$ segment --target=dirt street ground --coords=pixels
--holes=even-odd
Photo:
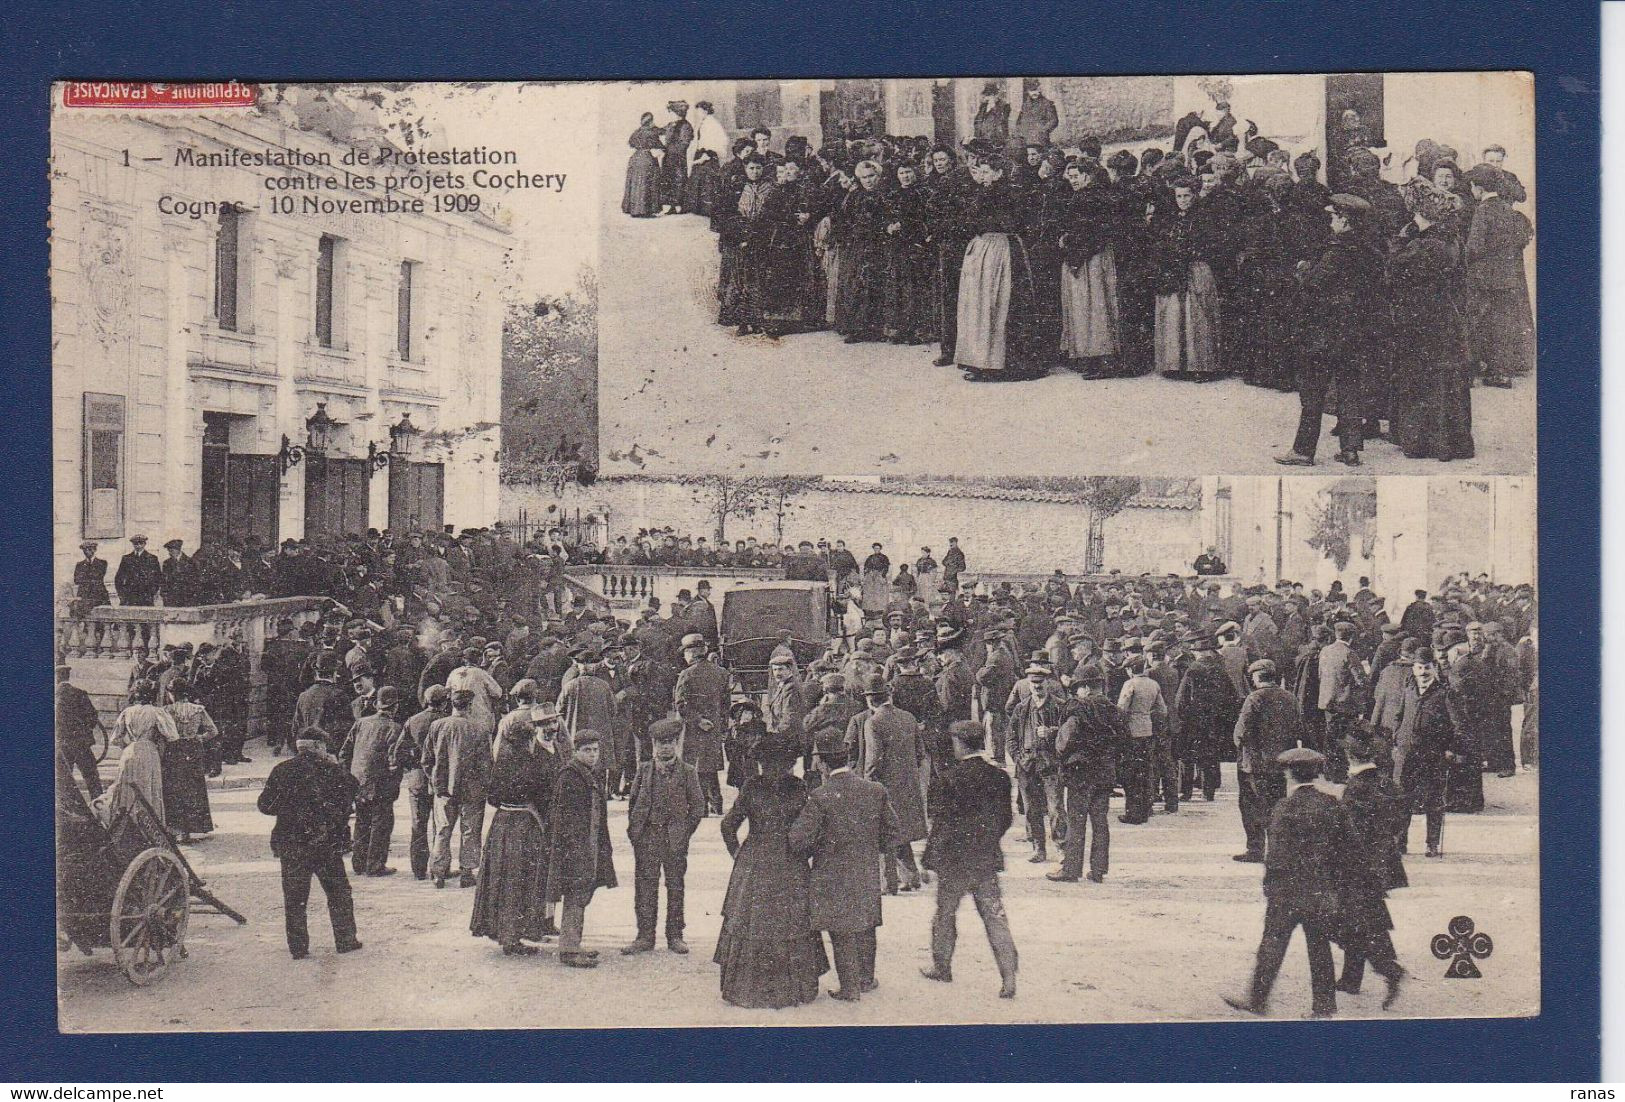
[[[878,958],[879,990],[853,1005],[828,999],[778,1012],[739,1009],[721,1002],[713,954],[730,866],[714,817],[706,820],[693,842],[688,878],[688,957],[664,950],[628,959],[617,952],[635,933],[624,802],[610,804],[620,888],[599,892],[587,914],[587,943],[604,953],[597,971],[563,969],[550,955],[507,959],[492,942],[468,934],[474,892],[414,881],[407,869],[405,801],[398,806],[392,863],[400,875],[354,881],[362,952],[336,957],[319,887],[312,890],[312,958],[294,963],[283,940],[278,868],[267,847],[271,821],[254,808],[261,781],[275,761],[257,741],[252,765],[229,767],[225,787],[211,791],[217,832],[185,850],[215,892],[250,919],[243,928],[219,916],[193,916],[188,958],[153,987],[133,988],[103,951],[87,959],[71,948],[60,960],[60,1025],[64,1031],[194,1031],[255,1029],[494,1028],[1108,1022],[1241,1018],[1218,995],[1243,989],[1262,926],[1261,867],[1229,860],[1243,845],[1232,772],[1214,804],[1198,801],[1136,828],[1116,823],[1122,801],[1113,803],[1111,871],[1104,885],[1050,883],[1041,875],[1053,866],[1030,865],[1019,822],[1006,838],[1005,897],[1020,955],[1020,992],[1011,1002],[997,999],[998,978],[974,908],[963,904],[953,986],[924,980],[934,888],[885,900]],[[1412,887],[1392,894],[1396,946],[1412,977],[1394,1014],[1435,1017],[1525,1015],[1538,1011],[1539,977],[1536,775],[1485,779],[1489,811],[1448,818],[1444,860],[1423,859],[1419,817],[1406,863]],[[1479,980],[1448,980],[1429,943],[1456,915],[1467,915],[1495,941]],[[1308,977],[1301,937],[1293,938],[1271,1012],[1282,1019],[1308,1016]],[[1341,1017],[1380,1017],[1381,982],[1369,976],[1364,994],[1339,997]]]

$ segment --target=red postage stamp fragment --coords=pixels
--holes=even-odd
[[[67,107],[134,108],[212,108],[253,106],[257,95],[256,86],[235,81],[188,83],[127,82],[120,81],[69,81],[64,84],[63,105]]]

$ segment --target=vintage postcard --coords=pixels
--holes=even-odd
[[[983,1024],[1532,1016],[1541,1012],[1533,77],[1489,72],[577,83],[166,84],[80,80],[52,88],[51,228],[59,1025],[64,1032]]]

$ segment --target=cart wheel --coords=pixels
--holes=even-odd
[[[190,886],[187,874],[177,857],[163,848],[153,847],[140,852],[125,869],[114,896],[110,918],[110,938],[116,961],[133,985],[144,986],[163,976],[174,960],[184,954],[184,940],[190,912]]]

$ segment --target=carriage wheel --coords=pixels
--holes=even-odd
[[[117,963],[134,985],[144,986],[163,976],[174,960],[185,955],[184,942],[189,916],[190,881],[178,858],[163,848],[153,847],[140,852],[124,871],[114,895],[110,919],[110,939]]]

